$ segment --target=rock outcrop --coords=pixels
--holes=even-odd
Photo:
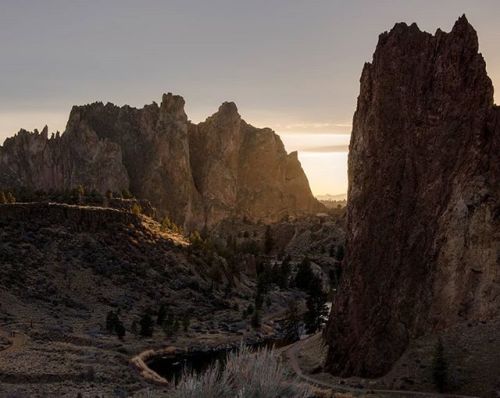
[[[224,103],[217,112],[198,125],[190,125],[190,155],[195,185],[202,198],[206,223],[209,227],[225,218],[229,214],[255,221],[273,222],[288,215],[310,214],[323,208],[312,195],[307,179],[298,160],[296,152],[287,154],[281,139],[270,128],[258,129],[242,120],[234,103]]]
[[[492,84],[486,73],[485,63],[478,51],[477,33],[463,15],[448,34],[438,30],[435,35],[420,31],[416,25],[396,24],[392,30],[381,35],[372,63],[364,67],[350,146],[347,239],[344,278],[333,307],[326,335],[329,345],[326,367],[333,373],[344,375],[376,376],[387,372],[404,351],[411,339],[466,321],[491,319],[500,315],[500,109],[494,105]]]
[[[118,191],[128,186],[128,178],[126,170],[122,163],[122,153],[120,147],[116,144],[106,140],[100,140],[96,133],[88,128],[84,128],[77,132],[69,132],[61,136],[59,133],[48,138],[48,130],[46,126],[40,133],[36,129],[33,133],[22,130],[14,137],[6,139],[3,146],[0,146],[0,186],[8,189],[12,188],[27,187],[37,190],[47,190],[73,188],[79,185],[102,192],[107,190]]]
[[[163,95],[161,106],[154,103],[138,109],[127,106],[119,107],[112,104],[95,103],[73,108],[64,134],[49,138],[46,127],[41,133],[30,133],[23,130],[0,147],[0,189],[10,189],[23,187],[37,190],[70,189],[79,185],[102,192],[129,189],[136,198],[149,200],[157,209],[160,216],[167,216],[188,229],[212,227],[224,219],[234,217],[258,221],[275,221],[286,215],[302,215],[321,210],[322,206],[312,195],[305,175],[295,153],[287,154],[279,137],[269,129],[256,129],[242,120],[234,103],[224,103],[217,112],[202,123],[195,125],[189,122],[184,110],[184,98],[170,94]]]

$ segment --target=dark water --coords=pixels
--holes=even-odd
[[[216,349],[209,351],[195,351],[179,353],[173,356],[168,356],[155,358],[148,362],[148,366],[154,371],[166,379],[170,382],[177,383],[182,376],[185,370],[189,373],[199,373],[203,372],[218,361],[223,365],[229,352],[237,351],[239,347],[227,348]],[[273,347],[278,348],[291,343],[290,341],[278,340],[274,340],[253,344],[249,344],[249,348],[256,349],[267,347]]]

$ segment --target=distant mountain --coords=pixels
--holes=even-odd
[[[347,193],[342,193],[344,194],[334,194],[336,195],[329,194],[317,195],[316,198],[317,199],[320,201],[343,201],[347,199]]]

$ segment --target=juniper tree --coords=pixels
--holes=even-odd
[[[152,337],[153,335],[153,331],[154,323],[150,314],[148,310],[141,318],[140,323],[140,335],[143,337]]]

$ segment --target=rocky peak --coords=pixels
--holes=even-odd
[[[345,375],[378,376],[390,369],[413,338],[462,322],[489,319],[500,314],[500,284],[494,277],[498,268],[499,228],[497,212],[500,193],[499,156],[500,135],[494,121],[499,110],[493,106],[493,87],[486,73],[485,63],[478,51],[476,32],[462,16],[449,34],[438,31],[433,35],[420,31],[416,25],[397,24],[390,32],[381,35],[372,62],[364,67],[350,144],[347,237],[344,278],[334,303],[327,338],[330,344],[327,366],[333,373]]]
[[[215,114],[223,117],[239,117],[239,115],[237,107],[235,103],[233,102],[223,102],[219,108],[218,107],[218,112]]]
[[[184,110],[185,102],[182,96],[176,95],[171,94],[173,93],[168,93],[162,95],[162,101],[160,107],[160,119],[173,118],[179,120],[188,120]]]
[[[469,44],[472,44],[473,47],[476,47],[476,52],[478,48],[478,38],[477,33],[473,26],[469,22],[465,14],[463,14],[455,23],[452,29],[451,33],[457,37],[466,38],[471,39]]]

